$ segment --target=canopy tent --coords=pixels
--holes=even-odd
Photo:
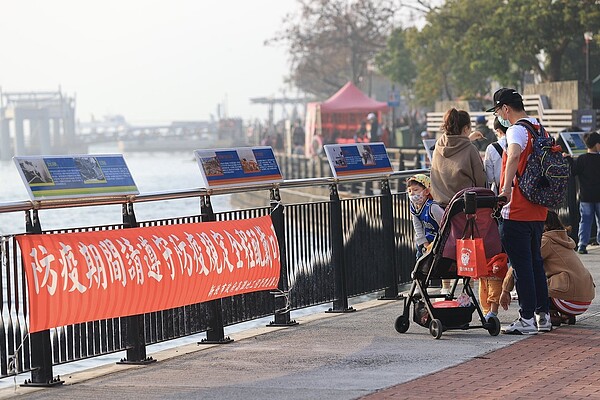
[[[336,93],[324,102],[318,103],[315,102],[307,104],[306,118],[306,147],[309,154],[313,136],[316,134],[322,134],[323,143],[345,142],[354,138],[355,133],[359,130],[361,122],[366,120],[368,113],[374,113],[378,116],[378,121],[382,121],[381,114],[388,109],[387,102],[380,102],[369,97],[358,88],[350,81]]]
[[[327,100],[320,104],[321,113],[359,113],[363,114],[371,112],[377,112],[386,111],[388,107],[386,102],[380,102],[369,97],[365,94],[351,82],[349,82],[336,93]]]

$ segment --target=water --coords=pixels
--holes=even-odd
[[[123,155],[140,193],[147,193],[196,188],[204,186],[199,168],[191,152],[133,153]],[[81,207],[58,210],[40,210],[39,215],[43,230],[110,224],[118,224],[122,222],[121,205],[111,205],[109,206]],[[199,214],[199,198],[186,199],[156,202],[138,203],[134,206],[137,219],[141,221],[162,218],[171,218]],[[0,161],[0,202],[8,202],[29,200],[29,196],[13,161]],[[0,214],[0,234],[23,233],[25,228],[24,212],[14,213]],[[229,194],[211,198],[215,212],[224,211],[231,209]],[[91,146],[89,154],[112,154],[119,153],[116,144]]]

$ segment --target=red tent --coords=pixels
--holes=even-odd
[[[356,87],[352,82],[349,82],[336,93],[327,100],[321,103],[320,108],[322,114],[326,113],[330,114],[335,113],[354,113],[365,114],[371,112],[378,112],[387,110],[388,107],[386,102],[380,102],[369,97]]]
[[[382,112],[387,111],[388,107],[386,102],[380,102],[369,97],[356,87],[352,82],[347,82],[338,92],[322,103],[308,103],[306,115],[306,148],[308,153],[314,134],[321,133],[324,143],[343,142],[354,141],[354,136],[360,127],[360,122],[366,121],[368,113],[375,113],[380,124],[382,120]]]

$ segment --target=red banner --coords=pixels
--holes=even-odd
[[[22,254],[29,292],[29,332],[35,332],[54,327],[101,319],[133,315],[167,309],[255,291],[276,289],[280,273],[280,253],[271,218],[267,216],[253,219],[150,227],[79,233],[22,235],[17,238]]]

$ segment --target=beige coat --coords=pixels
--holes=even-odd
[[[443,207],[446,207],[453,196],[460,190],[470,187],[486,187],[486,176],[482,159],[477,149],[471,142],[467,136],[448,135],[444,134],[437,140],[433,154],[431,169],[431,192],[434,200]]]
[[[575,242],[567,234],[565,230],[555,230],[544,232],[542,237],[541,252],[544,262],[544,268],[548,281],[549,297],[570,301],[578,301],[585,302],[592,301],[595,296],[595,285],[592,276],[583,264],[574,250],[575,246]],[[510,268],[503,282],[503,290],[511,291],[514,286],[514,280],[512,268]]]

